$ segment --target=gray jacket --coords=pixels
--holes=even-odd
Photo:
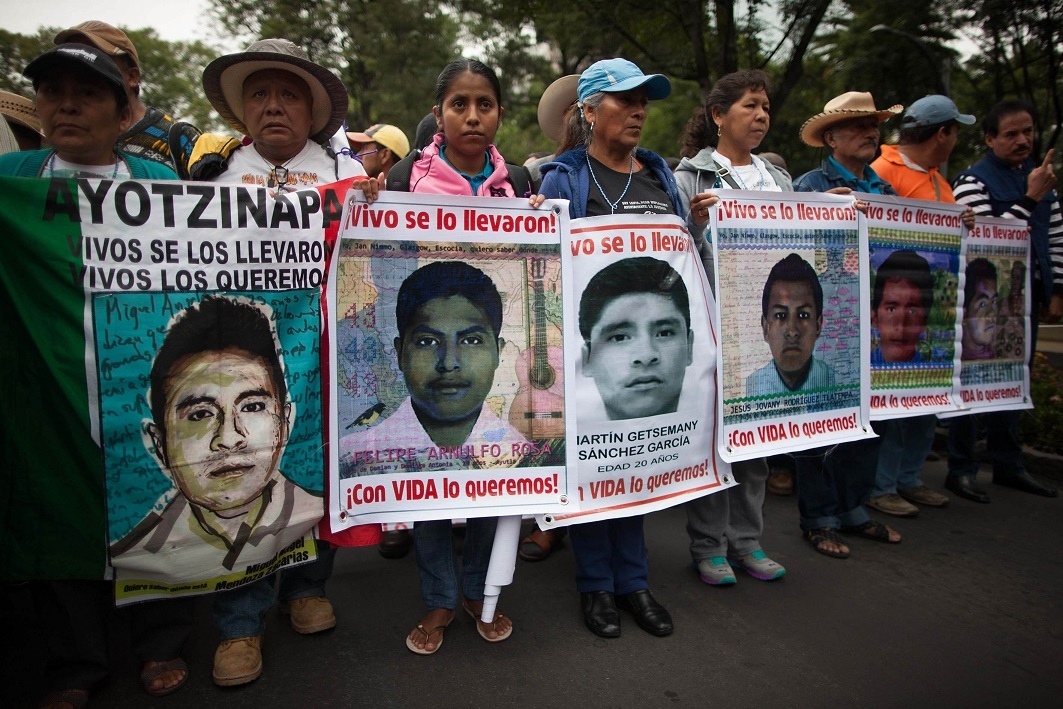
[[[675,171],[675,178],[681,196],[689,208],[689,202],[694,195],[714,187],[717,179],[715,162],[712,157],[713,147],[706,147],[692,158],[684,158]],[[712,259],[712,246],[707,237],[707,224],[699,225],[694,222],[693,213],[689,212],[687,218],[687,226],[697,246],[711,286],[715,290],[714,275],[714,267]],[[792,177],[786,171],[776,167],[767,161],[761,161],[766,171],[785,192],[793,191]]]

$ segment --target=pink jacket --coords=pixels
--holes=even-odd
[[[430,144],[423,150],[419,159],[414,162],[410,175],[410,192],[455,195],[473,195],[470,185],[459,173],[440,156],[440,148],[444,140],[444,133],[437,133]],[[509,180],[505,161],[493,144],[488,148],[493,172],[481,186],[476,196],[496,197],[501,196],[515,197],[515,192]]]

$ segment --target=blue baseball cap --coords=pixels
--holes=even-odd
[[[974,115],[960,113],[954,102],[946,96],[940,95],[928,95],[912,103],[907,109],[902,117],[901,128],[912,128],[938,125],[954,119],[959,123],[965,125],[972,125],[977,121]]]
[[[581,73],[578,83],[578,98],[581,103],[591,95],[601,92],[623,92],[646,86],[648,100],[657,100],[665,98],[670,94],[671,84],[666,76],[659,74],[646,75],[633,63],[621,57],[597,61]]]

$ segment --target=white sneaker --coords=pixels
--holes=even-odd
[[[760,580],[770,581],[780,578],[785,575],[786,569],[768,557],[762,549],[757,549],[749,554],[732,559],[750,575]]]
[[[704,583],[715,586],[732,585],[736,583],[736,578],[733,570],[724,556],[717,556],[698,561],[696,565],[700,578]]]

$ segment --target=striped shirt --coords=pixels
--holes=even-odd
[[[1049,249],[1054,285],[1052,290],[1056,293],[1063,293],[1063,212],[1058,197],[1051,205],[1051,212],[1048,231]],[[953,187],[954,195],[957,203],[970,206],[976,215],[993,216],[991,202],[986,185],[973,175],[960,175]],[[1025,204],[1029,201],[1024,199],[1012,205],[1002,216],[1006,218],[1011,218],[1028,221],[1031,215],[1030,207]]]

